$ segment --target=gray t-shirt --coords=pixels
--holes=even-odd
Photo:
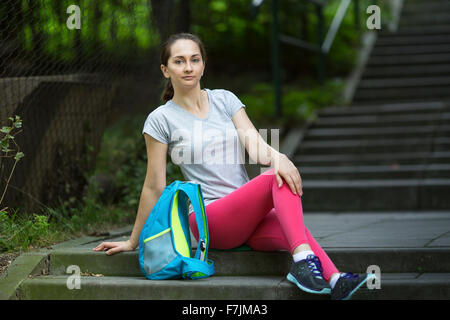
[[[205,206],[227,195],[247,182],[249,178],[245,169],[245,148],[241,143],[235,127],[232,121],[232,116],[241,108],[246,106],[231,92],[224,89],[205,89],[208,95],[210,109],[206,119],[200,118],[187,111],[171,100],[152,111],[148,116],[145,122],[142,134],[146,133],[162,143],[168,144],[168,152],[173,163],[179,166],[186,180],[200,184],[205,203]],[[190,213],[192,213],[192,205],[190,205]]]

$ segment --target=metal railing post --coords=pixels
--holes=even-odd
[[[281,93],[280,74],[279,43],[280,45],[279,34],[278,11],[278,0],[272,0],[272,15],[273,19],[272,34],[272,66],[273,78],[274,90],[275,114],[276,117],[281,117],[282,115]]]
[[[359,31],[361,26],[360,19],[360,11],[359,0],[353,0],[354,2],[354,15],[355,29]]]
[[[322,5],[318,4],[316,6],[316,11],[318,19],[317,38],[317,44],[319,49],[318,56],[318,77],[320,85],[324,85],[325,71],[325,59],[322,47],[324,30],[324,23],[323,10]]]

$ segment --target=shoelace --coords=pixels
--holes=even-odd
[[[308,266],[316,278],[323,279],[322,274],[323,270],[321,264],[321,263],[318,257],[314,255],[308,255],[306,259]]]
[[[354,274],[350,272],[346,273],[341,274],[341,276],[342,278],[355,279],[359,278],[359,275],[358,274]]]

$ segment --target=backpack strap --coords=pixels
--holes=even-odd
[[[195,258],[203,261],[207,261],[207,257],[209,241],[209,234],[205,207],[200,185],[192,183],[184,183],[180,187],[188,196],[190,200],[193,207],[197,225],[199,234],[198,245],[195,255]]]
[[[199,279],[211,276],[215,273],[214,262],[208,259],[206,261],[202,261],[197,259],[189,258],[182,258],[185,260],[189,260],[189,263],[184,264],[183,269],[183,278],[192,279]]]

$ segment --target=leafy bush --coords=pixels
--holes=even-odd
[[[97,169],[96,173],[103,173],[110,176],[119,192],[119,196],[115,203],[125,208],[137,210],[143,185],[145,179],[147,166],[147,155],[145,141],[142,133],[142,129],[146,115],[139,115],[133,115],[125,116],[112,126],[105,131],[97,161]],[[166,169],[166,183],[168,184],[177,179],[182,180],[184,179],[178,167],[171,162],[168,155],[168,161]]]
[[[0,130],[3,135],[0,141],[0,145],[1,149],[0,156],[2,158],[0,162],[0,180],[1,178],[0,186],[4,186],[0,197],[0,208],[8,187],[9,182],[13,174],[18,161],[25,156],[23,152],[19,151],[20,148],[15,141],[15,136],[22,131],[15,131],[22,127],[22,121],[20,117],[16,115],[15,117],[11,117],[7,118],[13,123],[9,126],[3,126]],[[3,175],[4,173],[5,163],[7,158],[13,158],[14,162],[10,172],[6,172],[8,177],[6,179]],[[15,149],[10,149],[10,145],[12,142],[15,146]],[[2,185],[4,179],[5,181],[5,186]]]
[[[340,98],[343,86],[342,82],[338,80],[327,80],[323,87],[312,81],[308,88],[305,84],[293,84],[284,86],[282,94],[282,116],[280,120],[275,117],[274,94],[273,85],[261,82],[256,84],[246,93],[239,96],[243,102],[247,107],[246,111],[254,124],[259,127],[264,126],[296,126],[315,116],[315,114],[320,108],[334,104],[338,104],[341,102]]]
[[[210,57],[209,64],[211,68],[232,75],[240,74],[247,70],[259,70],[270,76],[271,64],[271,44],[272,20],[271,1],[265,1],[259,8],[259,14],[252,20],[250,16],[250,1],[234,0],[211,0],[206,8],[203,0],[195,0],[191,2],[192,22],[192,31],[200,36],[205,44]],[[279,1],[279,23],[280,33],[294,37],[313,44],[317,44],[317,33],[318,21],[314,5],[305,1],[289,0]],[[353,4],[351,4],[346,14],[329,53],[326,57],[326,65],[327,75],[331,77],[346,73],[353,64],[355,59],[355,53],[354,49],[359,43],[361,31],[355,30]],[[299,74],[303,75],[316,76],[317,55],[305,49],[282,43],[280,47],[280,58],[284,74],[283,79],[298,78]],[[324,31],[326,34],[341,0],[329,0],[326,5],[323,13],[325,25]],[[361,21],[365,18],[361,9]]]

